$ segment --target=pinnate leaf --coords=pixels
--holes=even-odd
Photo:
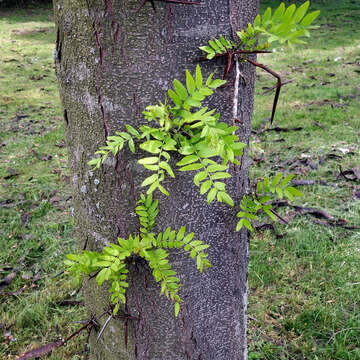
[[[217,193],[217,189],[216,188],[212,188],[209,192],[207,196],[207,202],[210,204],[215,198]]]
[[[198,172],[194,177],[194,183],[197,185],[195,186],[199,186],[201,181],[202,181],[207,178],[208,175],[206,171],[200,171],[202,172]]]
[[[154,183],[158,178],[158,174],[154,174],[150,176],[145,179],[144,180],[141,185],[143,187],[147,186]]]
[[[305,16],[303,20],[302,20],[300,24],[303,26],[310,26],[313,21],[319,16],[320,12],[319,10],[312,12]]]
[[[198,65],[197,64],[196,71],[196,81],[195,79],[197,89],[201,89],[203,84],[203,78],[200,66]]]
[[[175,317],[179,317],[178,316],[180,310],[180,306],[179,302],[175,302],[174,309]]]
[[[188,92],[192,95],[195,90],[195,83],[194,79],[188,70],[186,70],[186,84]]]
[[[148,158],[143,158],[138,160],[138,163],[143,165],[146,164],[146,165],[150,164],[154,164],[158,162],[159,160],[159,158],[157,157],[146,157]]]
[[[181,171],[191,171],[198,170],[203,168],[203,165],[200,163],[195,163],[191,164],[184,166],[179,169]]]
[[[180,161],[175,165],[180,166],[182,166],[190,164],[195,162],[199,160],[199,157],[196,155],[189,155],[187,156],[186,156]]]
[[[188,96],[187,90],[186,89],[182,83],[178,80],[176,78],[173,82],[174,88],[177,94],[181,100],[185,100]]]
[[[295,24],[297,23],[303,18],[307,11],[310,4],[310,2],[308,1],[306,1],[297,9],[294,15],[292,20]]]

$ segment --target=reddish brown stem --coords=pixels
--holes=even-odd
[[[289,223],[288,221],[283,218],[276,212],[272,209],[269,210],[277,217],[277,218],[283,222],[283,223],[288,225]]]
[[[91,319],[85,323],[85,325],[71,335],[63,341],[62,345],[64,345],[74,337],[78,335],[84,330],[86,329],[90,326],[94,326],[94,324],[93,319]]]
[[[282,81],[280,75],[275,72],[264,65],[249,59],[244,59],[248,62],[253,65],[257,67],[259,67],[269,73],[276,78],[277,78],[276,91],[274,99],[271,117],[271,121],[270,119],[271,124],[272,124],[276,110],[277,105],[280,92],[282,84]]]
[[[233,59],[233,53],[231,52],[227,49],[226,48],[227,56],[228,56],[227,60],[227,64],[224,70],[223,78],[224,80],[230,71],[231,71]]]

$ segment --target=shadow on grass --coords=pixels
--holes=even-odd
[[[28,29],[20,27],[11,31],[11,39],[16,40],[22,40],[29,41],[33,42],[33,41],[45,43],[54,43],[55,41],[55,27],[53,26],[39,26],[38,28],[32,29]]]
[[[31,22],[46,22],[53,21],[53,9],[52,4],[39,4],[35,5],[25,6],[20,8],[18,7],[10,7],[6,8],[4,7],[0,7],[0,22],[5,21],[10,24],[24,23]]]

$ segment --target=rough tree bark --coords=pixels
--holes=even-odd
[[[55,59],[63,109],[73,188],[77,238],[81,247],[86,243],[88,249],[99,249],[120,236],[124,237],[137,231],[138,223],[134,210],[146,171],[137,162],[138,154],[134,156],[126,151],[111,159],[98,171],[92,173],[87,164],[95,152],[114,131],[124,129],[126,122],[137,127],[143,120],[141,114],[145,107],[163,100],[174,77],[184,81],[185,68],[194,73],[197,58],[202,55],[198,47],[219,34],[234,37],[234,32],[253,20],[258,10],[258,0],[203,0],[201,5],[180,5],[157,1],[155,13],[149,2],[137,14],[138,0],[53,0],[57,32]],[[96,332],[91,336],[92,359],[148,359],[153,360],[214,359],[219,360],[246,359],[246,320],[247,296],[248,232],[234,232],[236,221],[235,210],[221,204],[207,205],[189,175],[177,174],[177,178],[165,184],[171,193],[169,198],[160,195],[160,214],[158,218],[158,228],[187,226],[187,230],[195,232],[196,237],[211,245],[209,256],[213,267],[200,275],[189,256],[174,251],[169,258],[182,281],[181,296],[183,300],[179,318],[173,316],[173,304],[159,295],[159,288],[153,279],[146,264],[132,264],[125,312],[133,318],[111,320],[100,340],[96,344]],[[241,70],[246,79],[246,85],[241,84],[238,114],[240,121],[238,133],[243,142],[248,142],[252,115],[254,70],[248,65],[241,65]],[[97,317],[109,307],[109,297],[105,287],[97,288],[94,279],[85,283],[85,294],[87,310]],[[232,123],[232,100],[233,90],[231,86],[220,90],[211,98],[210,108],[216,107],[225,121]],[[234,176],[227,188],[234,187],[233,197],[238,199],[246,190],[248,182],[248,162],[246,151],[240,169],[231,169]],[[201,63],[204,74],[218,68],[217,76],[221,77],[225,59]],[[107,317],[103,317],[97,320],[102,327]]]

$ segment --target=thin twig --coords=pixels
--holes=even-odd
[[[288,225],[289,223],[288,221],[283,218],[276,212],[272,209],[269,210],[277,217],[277,218],[283,222],[283,223]]]
[[[270,123],[272,124],[276,110],[276,108],[280,92],[281,87],[282,85],[282,81],[280,75],[275,72],[264,65],[256,62],[247,58],[246,61],[257,67],[259,67],[265,71],[269,73],[277,79],[276,91],[274,100],[273,105]]]
[[[66,270],[64,270],[60,271],[60,272],[56,274],[51,277],[53,279],[58,277],[62,275],[65,271]]]
[[[62,345],[64,345],[74,337],[81,333],[82,331],[86,329],[90,326],[94,326],[94,322],[92,317],[91,319],[86,322],[85,325],[71,335],[63,341]]]
[[[277,88],[277,85],[274,85],[274,86],[270,88],[265,90],[262,94],[263,95],[264,95],[270,92],[276,88]],[[282,81],[282,86],[286,85],[287,84],[291,83],[296,79],[290,79],[288,80],[287,80],[283,82]]]

